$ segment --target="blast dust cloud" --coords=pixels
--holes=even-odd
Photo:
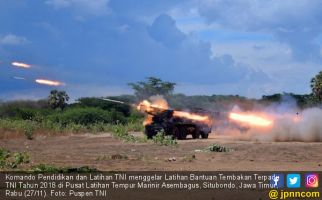
[[[228,136],[236,140],[248,140],[268,142],[275,142],[273,141],[282,142],[292,141],[305,142],[322,142],[322,108],[309,108],[301,111],[295,110],[287,111],[283,113],[280,113],[276,111],[264,111],[273,118],[273,124],[269,127],[263,127],[249,126],[241,124],[235,125],[231,122],[226,126],[221,126],[215,127],[215,134],[223,135]]]

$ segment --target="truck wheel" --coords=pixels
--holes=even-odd
[[[200,135],[198,131],[196,131],[192,133],[192,137],[193,139],[197,139],[201,136]]]
[[[202,139],[207,139],[209,135],[208,133],[201,132],[200,134]]]
[[[156,133],[153,127],[149,126],[146,126],[145,129],[145,135],[146,135],[148,139],[152,139],[156,134]]]
[[[178,130],[180,130],[180,138],[178,139],[182,140],[185,140],[187,136],[186,129],[183,127],[182,127]]]
[[[182,140],[186,139],[186,135],[187,136],[185,131],[184,128],[179,128],[181,127],[174,126],[173,128],[173,132],[172,130],[174,138],[179,139],[177,140]]]
[[[154,135],[155,137],[155,134],[154,133],[150,131],[146,131],[145,133],[148,139],[152,139]]]
[[[172,132],[172,134],[175,139],[179,139],[180,137],[180,131],[178,127],[174,126]]]

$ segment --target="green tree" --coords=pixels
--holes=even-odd
[[[67,102],[69,101],[69,97],[67,93],[64,91],[53,90],[50,93],[49,97],[48,95],[48,102],[51,108],[54,109],[60,108],[63,111],[66,106],[67,106]]]
[[[147,81],[140,81],[136,83],[130,83],[127,85],[131,86],[134,91],[135,91],[135,95],[140,99],[145,99],[151,96],[156,95],[162,95],[166,96],[172,93],[176,84],[177,83],[162,81],[161,79],[153,77],[149,77],[148,76]]]
[[[311,79],[311,87],[313,96],[319,100],[320,101],[322,101],[322,71],[320,71],[316,76]]]

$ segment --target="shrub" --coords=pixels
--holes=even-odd
[[[37,114],[37,111],[33,109],[25,108],[18,108],[15,110],[16,114],[15,112],[15,117],[16,119],[31,120],[35,118]]]
[[[129,131],[139,132],[143,132],[144,130],[143,122],[142,121],[139,121],[135,122],[131,122],[127,123],[126,127],[127,126]]]
[[[52,173],[82,173],[97,172],[98,170],[94,168],[91,168],[87,166],[79,167],[59,167],[47,164],[39,164],[35,166],[33,166],[32,170],[35,172]]]
[[[59,124],[55,125],[58,127],[55,129],[59,130],[62,130],[66,132],[79,133],[87,131],[87,127],[81,124],[69,123],[64,127],[59,126]]]
[[[13,101],[2,103],[0,105],[0,117],[6,118],[25,119],[33,119],[35,116],[40,115],[46,114],[47,113],[49,108],[46,100],[32,101],[24,101],[18,100],[20,101]]]
[[[36,129],[39,128],[39,124],[37,122],[29,120],[18,120],[13,122],[16,122],[17,126],[16,127],[18,130],[19,132],[19,130],[23,132],[27,139],[33,139],[33,134]]]
[[[13,154],[13,161],[10,163],[11,167],[12,168],[14,168],[19,167],[17,166],[25,163],[29,163],[30,159],[29,158],[29,154],[28,154],[25,152],[17,152]]]
[[[97,108],[71,108],[73,109],[68,109],[64,112],[62,113],[58,113],[50,116],[47,118],[55,123],[59,123],[65,126],[70,123],[72,123],[86,125],[94,124],[99,123],[123,123],[126,121],[124,116],[120,113],[115,111],[105,111],[101,109]]]
[[[191,162],[195,160],[196,158],[195,154],[191,154],[193,155],[187,155],[182,158],[182,161],[187,162]]]
[[[127,125],[115,124],[117,125],[107,125],[104,127],[104,131],[107,131],[112,133],[113,137],[121,139],[127,142],[144,143],[148,141],[147,137],[146,136],[142,137],[139,137],[129,134],[129,132],[131,129],[131,127]]]
[[[11,153],[10,151],[0,148],[0,168],[9,168],[13,169],[18,167],[18,166],[22,164],[29,163],[30,159],[29,158],[29,154],[25,152],[19,152]]]
[[[62,168],[57,167],[55,166],[44,164],[41,164],[37,165],[33,167],[33,171],[37,172],[41,172],[54,173],[63,172]]]
[[[0,168],[4,168],[6,165],[6,161],[10,156],[10,155],[9,151],[6,150],[2,148],[0,148]]]
[[[130,106],[125,104],[122,104],[111,102],[96,98],[82,98],[78,99],[78,101],[79,103],[76,105],[84,107],[93,107],[102,109],[108,111],[116,111],[121,113],[125,116],[129,116],[130,112]],[[116,100],[121,100],[122,102],[122,99],[118,99],[114,97],[110,97]]]
[[[63,126],[61,123],[55,122],[51,120],[44,120],[41,124],[40,126],[45,130],[49,130],[58,133],[56,132],[60,133],[64,131],[65,129],[66,131],[66,126]]]
[[[29,138],[29,140],[33,139],[33,133],[35,129],[33,125],[28,125],[24,126],[24,130],[23,128],[24,133],[28,140]]]
[[[177,141],[176,140],[171,137],[173,136],[166,136],[164,132],[164,130],[162,130],[158,132],[153,138],[153,142],[156,144],[167,146],[173,146],[177,145]]]
[[[39,128],[39,123],[29,120],[18,120],[4,119],[0,119],[0,129],[2,129],[12,131],[17,131],[23,133],[28,139],[32,139],[33,138],[33,134],[36,129]]]
[[[144,121],[145,116],[144,114],[134,109],[133,108],[129,117],[128,116],[128,121],[132,123],[139,122],[137,121],[141,122],[142,125],[143,123],[143,119]]]
[[[112,160],[118,160],[125,159],[125,160],[129,158],[127,155],[123,154],[114,154],[109,156],[105,155],[97,157],[96,161],[97,159],[97,161]]]
[[[212,152],[229,152],[233,151],[232,149],[222,146],[214,144],[209,146],[205,149],[205,151]]]

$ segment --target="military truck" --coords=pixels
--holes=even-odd
[[[145,133],[149,139],[153,138],[157,133],[163,130],[166,135],[170,135],[177,139],[182,140],[186,139],[187,135],[192,135],[192,138],[195,139],[200,138],[207,139],[211,130],[212,124],[211,120],[207,115],[207,120],[194,120],[193,118],[185,117],[180,117],[174,114],[181,111],[176,111],[171,109],[167,109],[155,106],[146,101],[145,104],[140,103],[137,107],[138,110],[146,112],[151,120],[145,126]],[[124,102],[105,98],[101,98],[101,100],[122,104],[129,105]],[[191,114],[198,117],[204,118],[204,116],[200,116],[197,114]]]
[[[187,135],[192,135],[192,138],[195,139],[200,138],[207,139],[209,134],[211,131],[211,123],[202,121],[196,121],[188,118],[175,116],[174,113],[176,111],[169,109],[158,109],[151,111],[147,111],[147,114],[152,116],[152,122],[145,125],[145,133],[149,139],[154,137],[159,131],[163,130],[166,135],[170,135],[177,139],[182,140],[186,139]]]

